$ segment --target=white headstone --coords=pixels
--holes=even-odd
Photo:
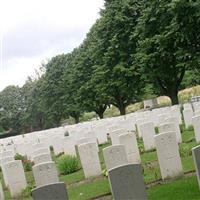
[[[21,160],[15,160],[17,161],[12,161],[5,164],[4,163],[3,170],[3,176],[5,176],[7,181],[7,185],[10,191],[12,197],[16,196],[21,193],[23,189],[25,189],[27,185],[24,171],[23,167],[22,162]]]
[[[103,153],[106,166],[107,170],[109,170],[116,167],[123,165],[128,164],[128,160],[127,155],[125,148],[125,146],[123,145],[112,145],[114,146],[107,147],[103,149]]]
[[[45,154],[50,154],[50,149],[46,148],[40,148],[36,150],[35,150],[32,155],[34,157],[38,155]]]
[[[78,146],[78,150],[81,162],[81,164],[83,168],[84,174],[86,178],[94,176],[97,176],[101,174],[101,168],[98,153],[95,143],[85,143]]]
[[[119,135],[127,133],[127,130],[123,129],[117,129],[117,130],[110,132],[111,142],[112,140],[112,145],[116,145],[120,144],[119,141]]]
[[[175,132],[169,132],[165,133],[162,133],[155,136],[154,135],[156,147],[157,151],[158,159],[160,167],[162,179],[165,179],[174,177],[179,176],[183,174],[183,170],[182,166],[179,152],[178,148],[178,144],[176,140],[176,136]]]
[[[33,158],[34,163],[35,165],[40,164],[46,162],[51,162],[52,160],[51,155],[49,154],[44,153],[46,154],[41,154],[34,157]]]
[[[192,123],[194,128],[195,138],[197,143],[200,142],[200,116],[196,116],[192,118]]]
[[[155,148],[155,144],[154,139],[155,134],[154,123],[152,122],[147,122],[142,124],[141,123],[140,128],[144,144],[144,147],[146,151],[150,150]]]
[[[192,125],[192,118],[194,114],[193,115],[193,110],[191,109],[184,109],[183,111],[183,115],[186,128],[187,128]]]
[[[173,123],[174,125],[174,126],[174,132],[175,130],[176,136],[178,143],[181,143],[182,142],[182,138],[180,129],[179,122],[177,117],[173,117],[166,119],[166,121],[164,122],[169,123]],[[173,131],[173,130],[172,130],[169,130],[167,131],[164,132]]]
[[[35,181],[37,187],[45,185],[52,183],[59,182],[58,175],[58,174],[55,163],[53,162],[45,162],[47,163],[43,163],[36,165],[33,166],[33,173]]]
[[[74,139],[72,138],[74,137],[68,136],[66,137],[64,137],[63,140],[63,147],[64,153],[68,155],[77,156],[76,154],[75,143],[76,143]]]
[[[119,136],[119,140],[120,144],[124,146],[125,148],[126,156],[127,154],[128,163],[133,164],[137,164],[141,162],[140,155],[138,147],[136,138],[135,133],[126,133],[128,134],[123,134]]]

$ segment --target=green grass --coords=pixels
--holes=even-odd
[[[82,169],[78,171],[77,172],[62,176],[59,177],[59,180],[68,183],[66,184],[70,184],[82,181],[83,179],[84,181],[84,174]]]
[[[149,162],[157,160],[157,155],[156,151],[152,151],[152,152],[145,153],[141,155],[142,164],[143,163]]]
[[[186,177],[188,178],[183,178],[179,180],[174,181],[160,186],[155,186],[150,189],[147,190],[148,198],[150,200],[196,200],[200,199],[200,193],[199,188],[196,177]]]
[[[104,178],[105,179],[97,180],[97,181],[84,184],[82,184],[76,187],[70,187],[68,191],[69,197],[69,199],[76,200],[82,200],[94,198],[99,196],[102,195],[106,194],[110,192],[110,189],[108,180]]]

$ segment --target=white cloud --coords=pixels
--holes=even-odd
[[[5,86],[13,84],[23,85],[28,75],[33,75],[34,69],[39,67],[42,61],[57,54],[66,53],[70,51],[81,43],[89,29],[98,17],[98,13],[103,6],[103,0],[16,0],[0,0],[0,32],[3,33],[3,65],[0,69],[0,92]]]

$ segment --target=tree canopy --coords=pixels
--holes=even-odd
[[[100,118],[104,118],[104,112],[108,106],[113,105],[117,107],[122,115],[126,114],[126,107],[132,103],[140,101],[149,93],[156,95],[166,95],[170,97],[173,104],[178,104],[178,99],[177,94],[181,88],[200,83],[200,2],[195,0],[164,0],[160,1],[154,0],[145,1],[127,0],[105,0],[104,8],[100,12],[100,17],[91,28],[82,43],[71,52],[55,56],[42,65],[42,72],[35,78],[28,78],[23,87],[9,86],[0,93],[0,128],[6,130],[18,132],[25,132],[59,126],[64,119],[71,117],[78,123],[82,114],[86,112],[94,111]]]

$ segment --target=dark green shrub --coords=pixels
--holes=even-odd
[[[63,156],[59,157],[58,162],[58,167],[60,174],[65,175],[72,173],[78,170],[79,168],[79,163],[78,159],[74,156],[66,155],[61,155]]]

